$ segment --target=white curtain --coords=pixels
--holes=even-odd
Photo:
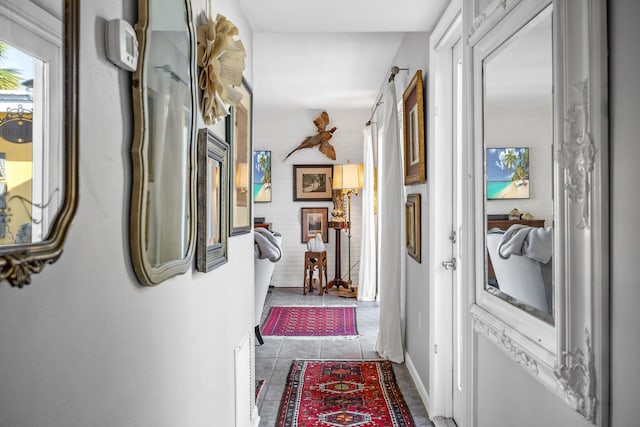
[[[377,283],[376,236],[377,232],[375,215],[374,210],[374,169],[373,142],[374,136],[377,131],[375,124],[372,123],[363,130],[364,142],[364,150],[363,154],[364,164],[364,183],[362,193],[362,223],[359,279],[358,290],[358,300],[365,301],[375,301],[377,296]]]
[[[404,362],[404,349],[403,345],[404,279],[403,274],[404,252],[402,240],[404,201],[404,194],[401,151],[398,126],[398,115],[395,85],[393,81],[386,85],[384,96],[384,115],[382,136],[378,152],[379,166],[378,192],[379,200],[378,220],[379,224],[379,261],[378,270],[380,301],[379,331],[376,344],[376,351],[383,357],[397,363]]]

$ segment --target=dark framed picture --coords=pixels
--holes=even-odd
[[[488,200],[497,199],[526,199],[530,198],[529,183],[529,147],[516,147],[514,148],[486,148],[486,194]]]
[[[229,213],[229,169],[228,144],[207,128],[198,130],[198,167],[197,188],[198,192],[197,213],[197,243],[196,266],[199,271],[208,272],[227,262],[228,258],[228,241],[229,223],[228,219]]]
[[[254,151],[253,156],[253,189],[254,201],[257,203],[271,202],[271,151]]]
[[[324,207],[325,208],[301,208],[301,242],[305,243],[310,239],[315,237],[319,232],[322,236],[323,242],[328,243],[328,208]]]
[[[406,246],[408,255],[415,259],[419,263],[421,263],[421,212],[420,203],[421,199],[420,194],[408,194],[406,204],[405,202]]]
[[[293,165],[293,179],[294,201],[332,201],[332,179],[333,165],[319,165]]]
[[[403,93],[403,98],[402,102],[403,108],[404,146],[404,185],[419,183],[424,183],[426,179],[425,164],[425,151],[424,108],[423,95],[422,74],[421,70],[418,70]]]
[[[232,178],[231,185],[231,220],[230,231],[231,235],[235,235],[247,233],[252,229],[251,199],[252,195],[251,187],[252,181],[251,175],[252,149],[252,90],[243,77],[241,87],[236,89],[243,95],[240,103],[231,110],[233,129],[231,144],[232,161],[230,174]]]

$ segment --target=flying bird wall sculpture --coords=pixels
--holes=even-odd
[[[326,129],[329,123],[329,116],[326,112],[322,112],[313,122],[317,128],[318,132],[316,135],[310,136],[305,138],[302,143],[292,150],[285,158],[285,160],[295,152],[301,149],[319,146],[319,151],[326,155],[329,159],[336,160],[336,153],[334,147],[329,142],[337,128],[333,127],[327,131]]]

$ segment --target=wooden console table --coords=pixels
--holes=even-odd
[[[531,220],[487,220],[487,231],[492,230],[490,229],[498,228],[504,231],[508,230],[512,225],[516,224],[520,224],[532,227],[544,227],[545,220],[541,219],[535,219]],[[487,279],[495,279],[495,274],[488,252],[487,253]]]
[[[341,230],[348,228],[348,223],[343,221],[329,221],[328,227],[336,230],[335,253],[335,275],[334,279],[330,281],[327,285],[327,290],[333,287],[340,288],[341,285],[345,288],[348,288],[348,282],[341,279]]]

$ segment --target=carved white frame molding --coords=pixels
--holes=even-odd
[[[474,11],[474,19],[465,19],[470,92],[473,101],[470,118],[474,171],[473,177],[476,272],[475,302],[470,309],[475,341],[480,335],[489,340],[591,423],[600,426],[608,426],[609,345],[608,328],[609,311],[608,262],[608,158],[606,40],[606,0],[494,0],[482,11],[476,11],[477,0],[465,0],[465,9]],[[553,6],[554,80],[554,255],[554,325],[542,322],[484,290],[484,209],[482,121],[483,59],[548,5]]]
[[[470,44],[475,44],[480,39],[501,19],[516,5],[522,0],[493,0],[483,11],[479,11],[474,16],[473,22],[468,35],[468,40]],[[474,10],[477,10],[477,0],[474,3]]]

